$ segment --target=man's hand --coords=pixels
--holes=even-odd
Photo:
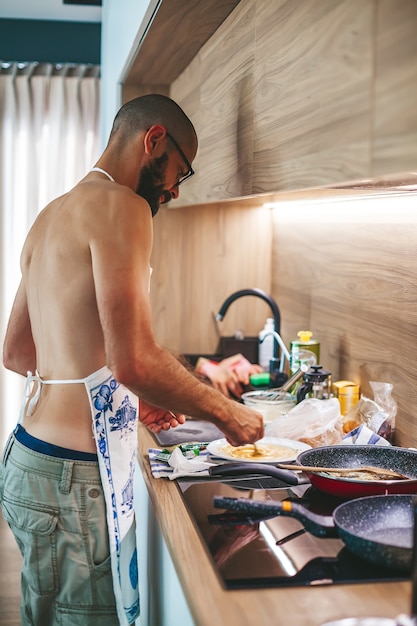
[[[184,415],[180,414],[175,414],[167,409],[163,409],[147,403],[143,400],[139,398],[139,421],[145,425],[150,431],[156,434],[164,430],[177,427],[179,425],[185,423],[186,420]]]
[[[240,403],[231,400],[231,409],[229,413],[227,421],[217,425],[219,429],[223,432],[228,442],[234,446],[238,446],[256,442],[264,436],[264,427],[263,418],[261,414]]]

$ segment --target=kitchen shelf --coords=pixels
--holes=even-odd
[[[123,81],[124,87],[139,87],[143,85],[170,85],[189,64],[201,48],[239,3],[240,0],[206,0],[202,3],[194,0],[162,0],[153,15],[147,28],[138,44],[137,49],[130,67]]]

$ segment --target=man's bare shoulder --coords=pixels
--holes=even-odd
[[[62,197],[62,208],[82,214],[93,214],[97,211],[110,214],[114,211],[137,211],[146,215],[150,214],[150,209],[148,204],[144,198],[136,194],[130,187],[113,182],[97,180],[90,181],[85,179],[79,183],[70,191]],[[59,207],[59,198],[58,205],[52,204],[54,210]]]
[[[135,237],[139,234],[149,237],[152,227],[151,211],[147,202],[128,187],[107,181],[89,181],[84,179],[69,191],[51,202],[41,211],[30,230],[24,246],[22,260],[30,256],[35,248],[46,246],[50,252],[59,246],[62,254],[69,250],[73,254],[77,248],[87,249],[93,240],[107,246],[111,240],[117,241],[117,237],[124,240]]]
[[[123,223],[125,219],[134,220],[151,220],[151,210],[145,199],[138,195],[129,187],[108,181],[89,181],[84,179],[66,193],[49,203],[39,215],[35,223],[41,227],[45,224],[51,225],[55,222],[68,228],[80,227],[84,228],[93,227],[98,223],[103,225],[107,221],[112,223],[117,222]]]
[[[151,210],[146,200],[137,194],[129,187],[106,181],[94,182],[79,183],[68,195],[66,206],[66,210],[71,216],[77,228],[94,239],[105,240],[111,237],[115,239],[119,236],[128,239],[139,231],[143,234],[152,228],[152,219]]]

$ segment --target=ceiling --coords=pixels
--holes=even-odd
[[[9,19],[30,19],[68,21],[97,22],[101,22],[101,7],[87,4],[88,0],[72,0],[75,4],[70,4],[64,3],[64,0],[1,0],[0,5],[0,18]],[[96,3],[97,0],[90,0]]]

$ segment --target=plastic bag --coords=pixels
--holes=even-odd
[[[374,396],[374,400],[362,395],[359,401],[352,410],[346,417],[359,424],[364,424],[374,432],[391,443],[393,442],[395,430],[395,419],[397,411],[397,403],[392,396],[393,385],[391,383],[377,382],[369,382]]]
[[[331,398],[326,400],[322,400],[315,398],[307,398],[298,404],[285,415],[277,418],[266,425],[265,432],[266,436],[285,438],[304,442],[314,447],[339,444],[341,442],[343,434],[342,419],[340,411],[340,405],[337,398]]]

